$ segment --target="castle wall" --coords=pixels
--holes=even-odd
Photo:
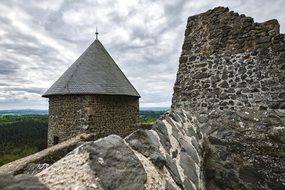
[[[174,89],[174,93],[172,103],[172,108],[179,108],[199,110],[226,109],[238,110],[243,107],[256,107],[260,109],[285,109],[285,34],[279,34],[279,25],[277,20],[272,20],[262,23],[254,23],[253,19],[228,10],[228,8],[219,7],[201,14],[189,17],[185,34],[185,40],[183,45],[177,77]]]
[[[51,146],[55,141],[62,142],[81,133],[95,133],[97,137],[102,137],[111,134],[116,134],[124,136],[130,133],[136,128],[131,126],[137,123],[139,107],[139,101],[137,97],[127,96],[99,95],[65,95],[63,96],[51,96],[49,99],[49,115],[48,138],[48,146]]]

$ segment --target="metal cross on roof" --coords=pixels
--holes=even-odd
[[[96,33],[95,31],[96,36],[96,40],[98,40],[98,34],[99,34],[96,26]]]

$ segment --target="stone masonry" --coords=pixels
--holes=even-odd
[[[254,23],[253,19],[244,15],[240,15],[223,7],[219,7],[201,14],[189,17],[185,33],[185,38],[180,59],[179,69],[177,75],[172,102],[172,110],[183,109],[189,111],[191,115],[196,115],[200,124],[199,127],[205,137],[204,142],[205,153],[204,162],[206,189],[285,189],[285,170],[284,166],[285,144],[284,138],[285,132],[285,35],[279,33],[279,25],[277,20],[272,20],[262,23]]]
[[[32,182],[36,181],[39,187],[51,189],[87,189],[150,190],[154,189],[177,190],[250,190],[254,189],[263,190],[278,190],[285,189],[285,121],[284,98],[284,54],[285,50],[284,35],[279,34],[279,24],[274,20],[260,24],[254,23],[252,18],[229,11],[228,8],[219,7],[196,16],[189,17],[185,37],[180,64],[174,91],[172,109],[154,123],[151,130],[138,129],[124,138],[116,135],[111,135],[94,141],[82,142],[74,150],[54,163],[50,163],[47,168],[28,173],[37,174],[33,177],[27,176]],[[138,106],[136,98],[128,98],[117,102],[115,97],[87,96],[79,97],[69,96],[64,100],[57,96],[52,97],[50,103],[52,111],[51,121],[61,121],[52,125],[54,130],[63,123],[70,123],[71,128],[64,128],[69,136],[72,128],[85,132],[119,133],[128,131],[129,127],[120,121],[128,122],[128,118],[136,118],[131,114],[121,117],[120,112],[137,112]],[[21,176],[12,176],[5,174],[0,176],[0,181],[6,181],[3,187],[7,189],[13,189],[15,183]],[[110,121],[103,121],[101,117],[97,118],[93,114],[93,110],[103,114],[111,114]],[[111,131],[104,129],[101,124],[120,123]],[[94,126],[87,125],[83,117],[95,122]],[[12,167],[1,166],[0,170],[4,171]],[[127,105],[120,105],[120,110],[115,107],[122,102]],[[36,167],[46,163],[35,163]],[[59,109],[63,105],[63,114]],[[70,117],[77,121],[72,123]],[[69,110],[79,110],[74,112]]]
[[[99,138],[111,134],[117,134],[123,136],[131,133],[135,128],[132,126],[137,123],[139,107],[139,102],[137,97],[112,95],[67,95],[63,96],[51,96],[49,102],[49,115],[48,138],[48,147],[54,144],[54,138],[58,138],[58,142],[62,142],[81,133],[94,133]]]
[[[201,110],[226,109],[237,110],[244,107],[254,107],[262,109],[279,109],[277,108],[285,109],[285,35],[279,33],[279,25],[277,20],[272,20],[262,23],[254,23],[253,18],[230,11],[229,8],[219,7],[201,14],[189,17],[185,34],[185,38],[180,59],[179,69],[174,89],[174,93],[172,101],[172,108],[179,108]]]

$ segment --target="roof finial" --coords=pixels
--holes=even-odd
[[[96,36],[96,40],[98,40],[98,34],[99,34],[97,29],[97,25],[96,27],[96,34],[95,32]]]

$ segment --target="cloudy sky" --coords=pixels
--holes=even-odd
[[[193,0],[117,0],[44,0],[21,0],[17,1],[9,0],[0,0],[0,109],[21,109],[25,108],[48,109],[48,100],[41,97],[42,93],[68,68],[95,39],[95,29],[98,25],[100,40],[120,67],[142,96],[140,102],[141,106],[170,106],[178,63],[178,59],[180,54],[187,17],[196,14],[200,13],[217,6],[227,6],[232,10],[254,17],[256,22],[262,22],[274,18],[278,19],[281,26],[281,32],[285,32],[285,14],[284,10],[285,0]]]

